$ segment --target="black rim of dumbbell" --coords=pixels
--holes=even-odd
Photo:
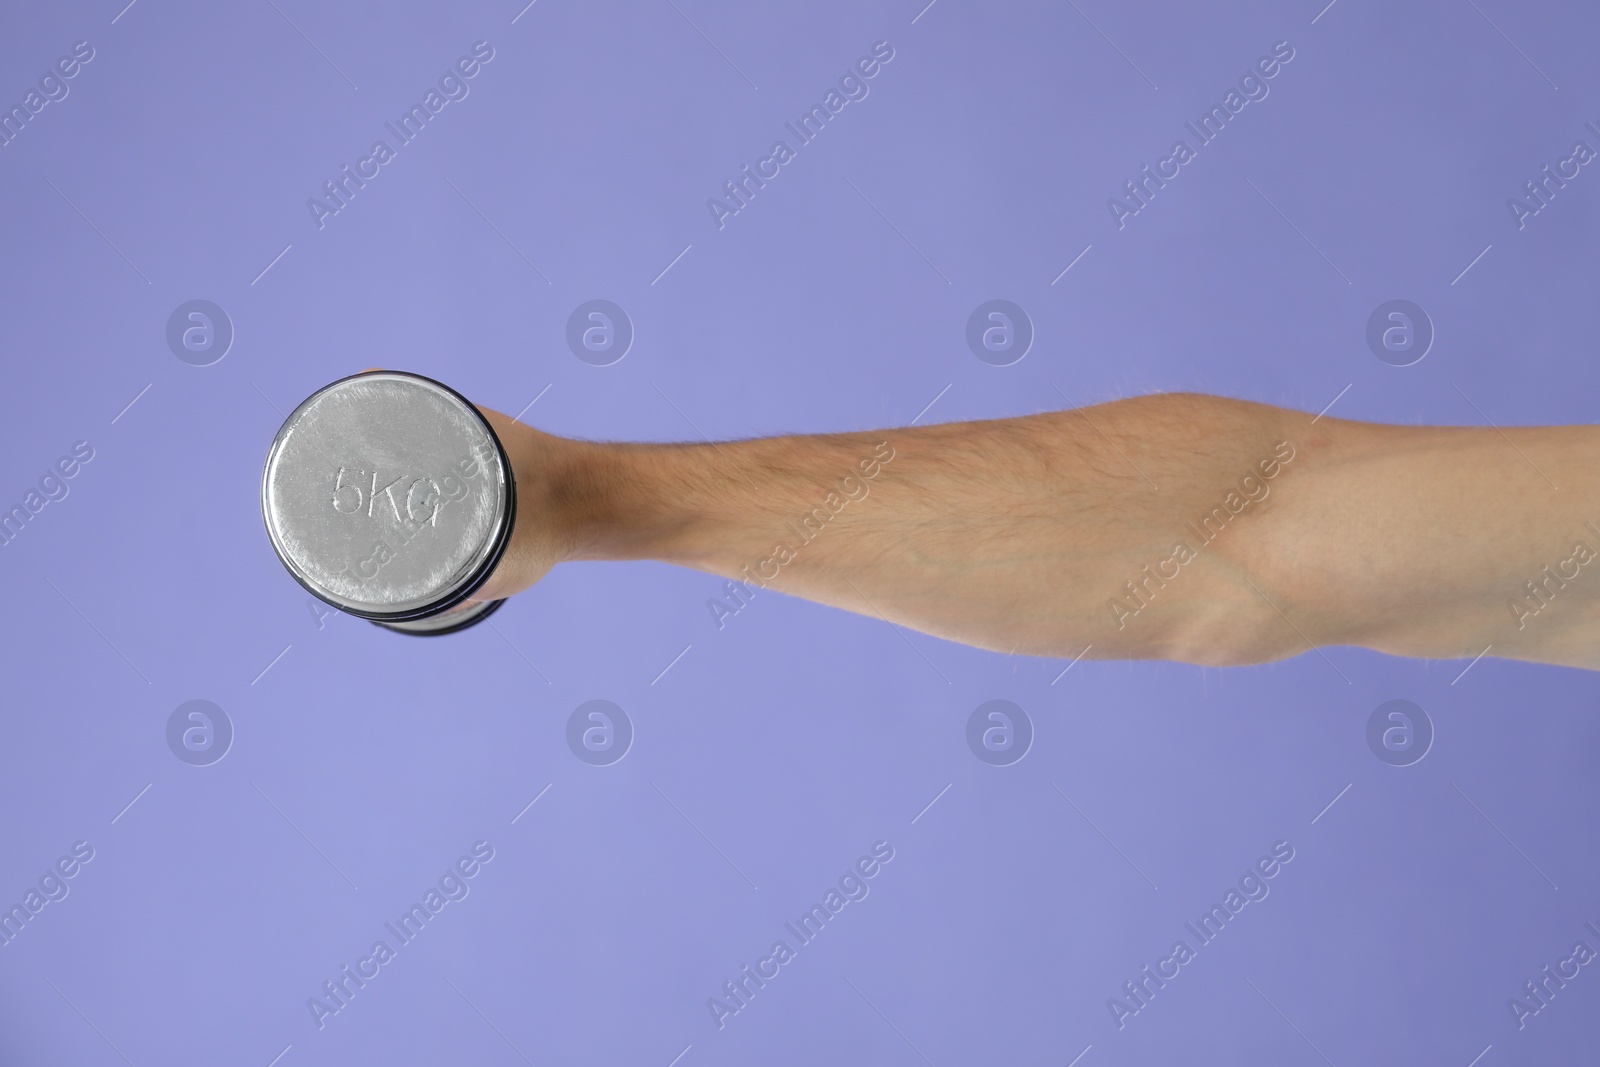
[[[445,627],[423,631],[404,629],[387,622],[376,620],[367,620],[374,624],[392,632],[411,636],[424,637],[441,636],[454,633],[472,626],[488,618],[507,601],[503,598],[489,603],[484,610],[468,619]]]

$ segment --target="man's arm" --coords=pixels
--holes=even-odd
[[[1327,645],[1358,645],[1400,655],[1453,658],[1492,655],[1600,668],[1600,531],[1585,524],[1600,519],[1600,430],[1590,427],[1495,429],[1391,426],[1334,419],[1243,401],[1189,394],[1160,394],[1036,416],[888,430],[685,445],[598,444],[554,437],[490,413],[517,470],[520,520],[508,557],[479,598],[499,598],[528,587],[558,561],[588,559],[657,559],[796,595],[984,648],[1042,656],[1173,660],[1206,665],[1259,664]]]

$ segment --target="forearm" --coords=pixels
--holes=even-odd
[[[1171,393],[1022,418],[847,434],[783,437],[708,445],[597,445],[539,436],[525,465],[546,469],[547,519],[559,559],[660,559],[889,620],[924,632],[1004,652],[1099,658],[1161,658],[1208,664],[1264,662],[1329,644],[1355,644],[1410,655],[1471,656],[1495,642],[1495,654],[1592,665],[1596,626],[1581,572],[1548,607],[1518,620],[1509,600],[1546,565],[1567,559],[1578,536],[1597,547],[1581,504],[1600,488],[1576,449],[1596,450],[1590,428],[1507,431],[1563,491],[1558,494],[1497,431],[1360,424],[1222,398]]]
[[[663,559],[906,625],[931,634],[1004,652],[1074,657],[1091,644],[1093,656],[1183,658],[1185,636],[1240,583],[1219,579],[1238,568],[1224,552],[1165,591],[1159,608],[1117,625],[1108,602],[1169,540],[1200,502],[1192,474],[1170,478],[1173,442],[1161,440],[1160,422],[1184,426],[1197,414],[1183,398],[1145,398],[1084,413],[1056,412],[1023,418],[816,437],[795,437],[615,454],[634,475],[625,511],[666,519],[636,526],[612,515],[589,528],[601,531],[589,554]],[[1261,412],[1242,405],[1206,414],[1229,425],[1209,429],[1208,452],[1192,464],[1206,469],[1210,489],[1238,476],[1282,439]],[[653,533],[642,543],[633,540],[641,528]]]

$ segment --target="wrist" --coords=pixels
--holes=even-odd
[[[496,426],[515,472],[519,512],[511,549],[530,559],[548,558],[549,564],[582,560],[661,559],[680,563],[683,547],[694,540],[688,534],[692,516],[696,514],[692,446],[591,442],[547,433],[503,418]]]
[[[491,410],[480,409],[493,427],[508,460],[515,485],[516,515],[512,536],[498,568],[473,599],[485,600],[506,598],[535,584],[557,563],[590,557],[585,550],[594,526],[584,500],[594,482],[591,473],[598,452],[606,447],[542,432]]]
[[[551,564],[576,560],[610,558],[603,550],[610,537],[614,478],[606,473],[613,465],[607,455],[614,446],[558,436],[517,423],[505,442],[517,482],[518,516],[513,542],[520,542],[531,552],[547,556]]]
[[[552,532],[562,547],[562,560],[656,560],[689,565],[694,546],[701,540],[709,507],[705,497],[706,481],[697,446],[591,442],[540,435],[539,454],[548,471],[544,500],[552,515]]]

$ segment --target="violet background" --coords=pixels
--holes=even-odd
[[[319,621],[268,547],[258,509],[260,464],[284,412],[321,384],[373,364],[423,372],[510,414],[553,432],[603,439],[676,440],[906,425],[980,418],[1187,388],[1382,421],[1509,425],[1593,420],[1595,184],[1588,167],[1520,231],[1505,202],[1600,120],[1594,10],[1576,2],[1109,4],[840,3],[412,4],[114,2],[8,10],[0,40],[0,102],[16,103],[52,62],[86,38],[97,55],[1,154],[5,416],[0,422],[0,498],[8,508],[78,439],[97,455],[0,555],[4,684],[0,902],[10,906],[78,839],[97,855],[0,955],[0,1064],[632,1063],[1143,1064],[1173,1060],[1356,1064],[1577,1063],[1600,1039],[1600,976],[1589,966],[1520,1032],[1505,1002],[1600,920],[1597,675],[1497,661],[1420,662],[1334,648],[1256,670],[1043,660],[987,654],[775,594],[759,598],[718,632],[705,605],[721,581],[659,564],[566,566],[469,633],[421,642],[339,615]],[[478,839],[497,852],[470,888],[320,1031],[305,1004]],[[1297,854],[1255,902],[1120,1031],[1105,1005],[1279,839]],[[881,39],[896,53],[856,101],[720,231],[704,204]],[[496,58],[321,231],[304,203],[480,39]],[[896,858],[721,1031],[705,1004],[879,839]],[[1121,231],[1105,203],[1281,39],[1296,58]],[[1397,369],[1366,348],[1366,316],[1392,297],[1419,302],[1438,330],[1426,359]],[[1038,333],[1026,359],[993,368],[966,348],[967,315],[996,296],[1021,304]],[[566,316],[592,297],[625,307],[637,333],[626,359],[594,368],[566,349]],[[1438,735],[1421,763],[1392,768],[1367,749],[1367,716],[1395,697],[1422,705]],[[595,697],[622,705],[637,733],[621,763],[589,767],[565,746],[567,715]],[[967,715],[997,697],[1023,706],[1037,733],[1025,759],[993,768],[965,747]],[[225,359],[195,368],[166,348],[168,314],[195,297],[221,304],[237,332]],[[221,762],[192,768],[166,748],[167,716],[196,697],[224,707],[237,734]]]

